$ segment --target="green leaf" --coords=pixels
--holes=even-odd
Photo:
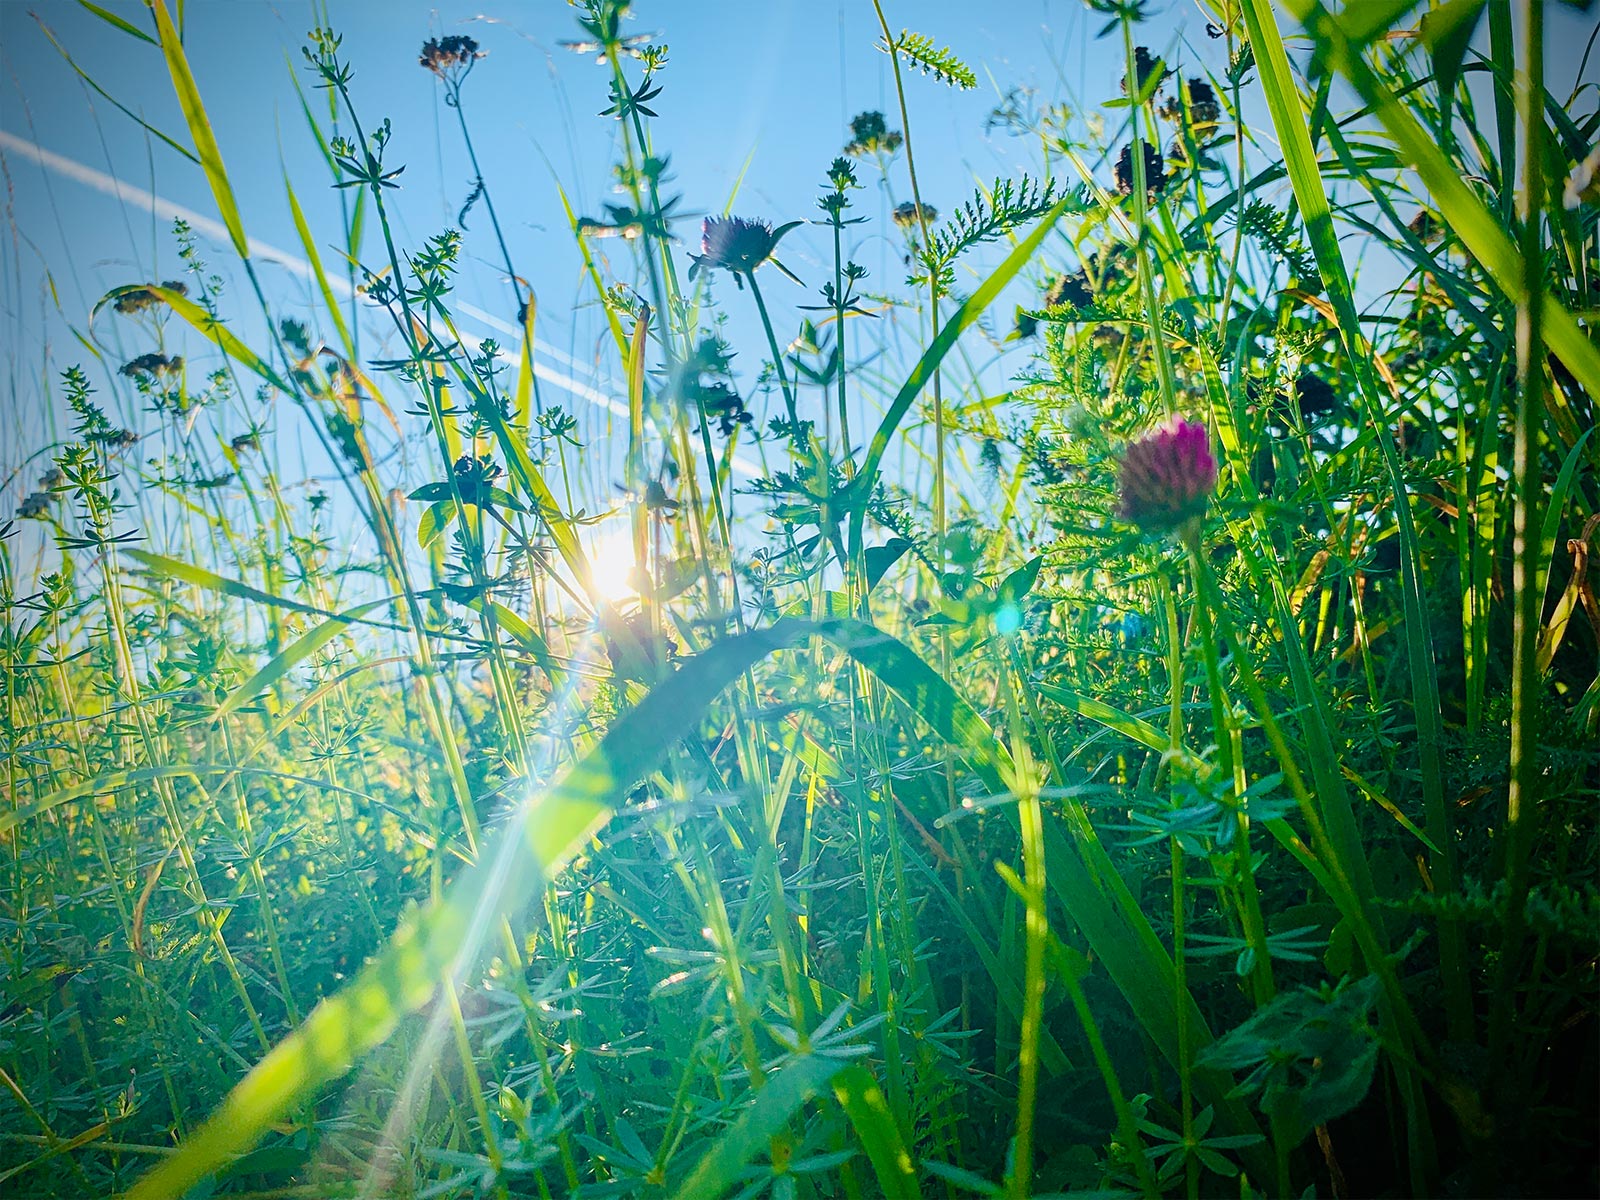
[[[1035,556],[1011,573],[1002,581],[997,590],[997,601],[1002,604],[1017,604],[1029,594],[1035,585],[1043,562],[1042,556]]]
[[[977,87],[977,77],[973,70],[957,57],[949,47],[938,48],[929,36],[903,29],[901,34],[892,44],[892,50],[914,67],[943,83],[961,90],[969,90]]]
[[[893,564],[912,548],[911,542],[903,538],[895,537],[880,546],[867,547],[863,554],[868,591],[872,590]]]
[[[429,506],[418,522],[417,538],[420,548],[427,549],[441,537],[456,518],[459,512],[458,507],[453,499],[437,500]]]

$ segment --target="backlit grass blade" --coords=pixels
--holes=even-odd
[[[164,0],[150,0],[158,32],[160,45],[200,162],[217,203],[220,217],[228,231],[234,248],[241,260],[249,260],[250,253],[237,206],[211,125],[202,102],[177,30],[173,24]]]
[[[352,623],[360,623],[383,629],[395,630],[401,627],[384,622],[368,621],[352,613],[337,614],[253,587],[240,581],[224,577],[206,569],[184,561],[138,549],[123,549],[122,554],[138,562],[153,574],[189,584],[199,588],[325,619],[341,618]],[[433,597],[433,592],[418,592],[418,598],[427,599]],[[397,597],[389,597],[384,603],[394,603]]]
[[[660,685],[613,725],[605,737],[550,790],[534,800],[501,836],[509,840],[454,882],[444,900],[404,927],[346,989],[323,1001],[235,1087],[206,1123],[132,1189],[133,1200],[179,1196],[249,1148],[299,1100],[345,1072],[358,1057],[385,1041],[403,1016],[425,1005],[447,971],[464,978],[471,968],[469,934],[487,918],[497,918],[521,906],[540,881],[550,878],[605,820],[625,791],[659,763],[674,743],[695,729],[708,705],[750,663],[805,636],[808,626],[790,624],[717,644]]]
[[[289,178],[285,173],[284,185],[296,231],[328,313],[334,324],[347,356],[355,358],[355,347],[341,311],[341,307],[334,293],[322,263],[320,254]]]
[[[110,25],[152,46],[158,45],[157,40],[131,23],[100,5],[87,0],[78,0],[80,6],[97,16]]]

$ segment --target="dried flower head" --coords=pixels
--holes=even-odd
[[[1141,139],[1139,145],[1143,148],[1145,180],[1148,195],[1152,198],[1162,189],[1166,181],[1164,162],[1160,151]],[[1114,175],[1117,191],[1124,195],[1131,195],[1134,189],[1134,170],[1131,144],[1122,149],[1114,168]]]
[[[463,502],[483,507],[492,507],[493,482],[501,475],[501,468],[489,457],[464,454],[456,460],[453,469],[454,482]]]
[[[419,64],[442,78],[458,81],[485,52],[479,50],[477,42],[473,38],[459,35],[452,35],[441,38],[431,39],[424,44],[419,56]]]
[[[1429,210],[1423,208],[1418,210],[1406,227],[1423,243],[1430,243],[1438,240],[1442,234],[1442,228]]]
[[[1077,272],[1061,276],[1055,279],[1045,293],[1043,298],[1045,306],[1051,308],[1068,305],[1078,308],[1088,307],[1093,301],[1093,295],[1086,272],[1081,269]]]
[[[1297,403],[1302,417],[1308,421],[1315,422],[1335,412],[1340,404],[1339,395],[1332,385],[1318,375],[1307,371],[1297,377],[1295,386]]]
[[[121,374],[130,378],[153,377],[176,373],[182,370],[184,359],[180,356],[169,357],[159,353],[145,353],[123,364],[120,369]]]
[[[86,433],[84,440],[105,446],[110,450],[125,450],[136,444],[140,439],[140,434],[128,429],[107,428],[103,430]]]
[[[1162,61],[1153,57],[1147,47],[1140,46],[1135,48],[1134,54],[1137,79],[1137,92],[1143,93],[1153,73],[1159,71],[1155,86],[1159,86],[1169,73]],[[1123,94],[1129,94],[1128,79],[1125,74],[1121,81],[1121,90]]]
[[[1195,526],[1205,511],[1219,474],[1205,425],[1181,418],[1171,418],[1150,432],[1129,443],[1124,454],[1120,477],[1120,516],[1150,533],[1166,533]]]
[[[52,494],[45,492],[35,492],[27,495],[22,502],[17,511],[17,516],[21,519],[39,519],[48,513],[53,500]]]
[[[858,115],[851,122],[851,139],[844,148],[846,154],[856,157],[879,153],[891,154],[898,150],[904,141],[900,132],[888,131],[883,113],[869,110]]]
[[[145,311],[162,303],[162,299],[155,290],[156,284],[137,286],[121,292],[112,300],[112,307],[119,314],[132,315]],[[187,295],[188,288],[182,281],[165,281],[158,286],[164,290],[182,296]]]
[[[1563,205],[1566,210],[1573,211],[1585,204],[1593,205],[1600,204],[1600,144],[1597,144],[1582,161],[1577,164],[1566,182],[1563,193]]]
[[[706,217],[702,223],[701,254],[692,256],[691,279],[701,270],[721,269],[730,271],[738,281],[742,275],[749,274],[771,258],[779,240],[801,222],[791,222],[774,230],[770,223],[757,219],[738,217]]]
[[[1222,108],[1211,85],[1201,78],[1191,78],[1181,87],[1189,96],[1189,121],[1197,134],[1206,133],[1222,123]],[[1174,123],[1182,122],[1184,107],[1179,96],[1174,96],[1162,106],[1162,116]]]
[[[938,210],[930,204],[917,204],[911,200],[897,205],[892,214],[893,223],[902,228],[918,228],[924,221],[931,226],[938,220]]]

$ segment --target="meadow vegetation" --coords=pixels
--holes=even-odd
[[[1600,111],[1595,86],[1547,77],[1542,4],[1207,0],[1204,45],[1150,48],[1141,0],[1092,0],[1103,50],[1125,64],[1122,93],[1087,114],[1018,89],[988,119],[1036,148],[1036,170],[945,205],[919,191],[918,94],[978,82],[959,49],[879,19],[895,103],[857,117],[776,226],[695,190],[651,131],[678,86],[663,45],[635,37],[627,0],[573,0],[573,45],[609,80],[616,196],[598,212],[569,211],[627,410],[621,493],[588,494],[575,421],[534,373],[541,279],[511,258],[471,76],[498,67],[463,35],[429,39],[403,86],[441,86],[478,173],[469,225],[405,245],[385,205],[400,179],[389,123],[362,103],[363,47],[318,28],[294,66],[326,174],[291,186],[341,189],[343,225],[312,229],[288,193],[321,306],[312,321],[284,316],[259,273],[219,147],[166,0],[136,24],[105,13],[109,32],[170,77],[187,123],[170,141],[204,169],[245,286],[225,288],[180,222],[183,279],[129,281],[80,314],[82,362],[50,381],[74,428],[18,467],[0,557],[5,806],[0,811],[0,1187],[8,1196],[521,1197],[1566,1196],[1595,1193],[1600,712],[1600,442],[1593,436],[1600,385]],[[497,345],[462,331],[455,283],[465,241],[503,265],[519,336]],[[274,449],[290,427],[322,448],[319,488],[294,488]],[[801,218],[833,254],[804,289],[782,279]],[[591,527],[602,516],[623,533],[627,596],[604,584]],[[879,279],[857,261],[869,234],[902,247],[904,275]],[[114,321],[142,353],[116,362],[95,331]],[[1020,375],[995,377],[993,346],[1033,349]],[[405,439],[430,467],[404,478],[390,449]],[[898,201],[884,230],[863,200],[885,186]],[[916,342],[909,357],[883,353],[890,325]],[[732,347],[724,312],[764,335]]]

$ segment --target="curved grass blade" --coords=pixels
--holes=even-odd
[[[148,292],[157,296],[195,330],[214,343],[226,354],[273,386],[290,396],[297,392],[258,355],[241,341],[228,327],[199,305],[176,291],[160,286],[135,285],[118,286],[105,294],[91,309],[91,321],[105,305],[126,294],[137,292]]]

